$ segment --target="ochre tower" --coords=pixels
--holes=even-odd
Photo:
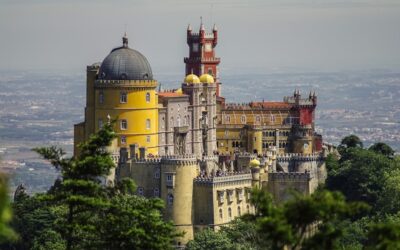
[[[85,140],[105,123],[111,120],[116,120],[115,129],[117,136],[117,142],[114,146],[123,147],[133,144],[140,148],[145,148],[146,153],[158,154],[158,102],[156,93],[157,81],[153,80],[152,71],[147,59],[139,52],[128,47],[128,40],[125,34],[123,38],[123,46],[113,49],[109,55],[105,58],[101,65],[92,65],[87,68],[87,102],[85,110],[85,122],[75,125],[74,155],[78,153],[77,145]]]
[[[184,62],[186,66],[186,75],[193,74],[200,76],[204,74],[212,75],[217,86],[217,96],[220,96],[220,87],[218,66],[220,62],[220,58],[215,57],[215,51],[214,49],[217,44],[218,40],[218,32],[215,24],[213,28],[212,33],[206,33],[203,23],[201,23],[199,33],[193,33],[190,25],[188,26],[187,31],[187,43],[189,47],[189,57],[184,57]]]

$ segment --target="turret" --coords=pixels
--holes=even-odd
[[[214,40],[213,41],[213,46],[216,46],[218,41],[218,32],[216,24],[214,24],[213,29]]]

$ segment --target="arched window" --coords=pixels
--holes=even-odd
[[[275,121],[275,116],[271,114],[270,119],[271,123],[274,123]]]
[[[167,199],[167,201],[168,205],[172,205],[174,200],[174,198],[173,194],[168,194]]]
[[[243,115],[241,117],[241,123],[244,123],[242,124],[246,123],[246,117],[247,116]]]
[[[150,101],[150,94],[148,91],[146,94],[146,102],[149,103]]]
[[[241,216],[241,209],[239,205],[237,209],[238,209],[238,216]]]
[[[127,93],[125,92],[121,92],[120,95],[120,103],[127,103]]]
[[[176,123],[176,126],[180,127],[181,125],[181,119],[180,115],[178,115]]]
[[[233,149],[235,146],[235,142],[233,140],[232,145]]]
[[[230,123],[230,115],[226,115],[225,117],[225,121],[228,123]]]
[[[122,130],[126,130],[127,128],[127,120],[124,119],[120,121],[120,129]]]
[[[150,129],[151,127],[151,123],[150,119],[146,119],[146,129]]]
[[[100,91],[99,94],[99,103],[102,104],[104,103],[104,95],[103,91]]]
[[[160,189],[156,188],[154,190],[154,195],[155,197],[159,197],[159,193],[160,195],[159,191],[159,190]]]
[[[219,212],[219,216],[222,221],[223,218],[223,211],[220,207]]]
[[[228,211],[228,216],[230,220],[232,217],[232,210],[229,206]]]

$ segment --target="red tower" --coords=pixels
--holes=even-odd
[[[220,58],[215,57],[215,51],[214,49],[217,44],[218,38],[218,32],[215,24],[213,28],[212,33],[206,33],[204,27],[203,23],[201,23],[199,33],[193,33],[190,24],[187,29],[187,43],[189,47],[189,57],[185,57],[184,61],[186,65],[186,75],[193,73],[199,76],[206,73],[213,76],[217,85],[217,96],[220,96],[220,86],[219,77],[218,66],[220,62]]]

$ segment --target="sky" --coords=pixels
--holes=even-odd
[[[217,56],[221,57],[221,71],[250,73],[255,72],[328,71],[383,69],[400,70],[400,0],[394,0],[237,0],[113,0],[0,0],[0,71],[15,70],[55,70],[59,72],[84,72],[87,65],[102,61],[113,47],[121,46],[121,38],[126,29],[131,47],[139,51],[147,57],[155,74],[184,74],[183,57],[189,53],[186,43],[186,29],[189,22],[196,31],[202,15],[206,29],[210,30],[215,22],[219,31],[219,43],[216,49]]]

